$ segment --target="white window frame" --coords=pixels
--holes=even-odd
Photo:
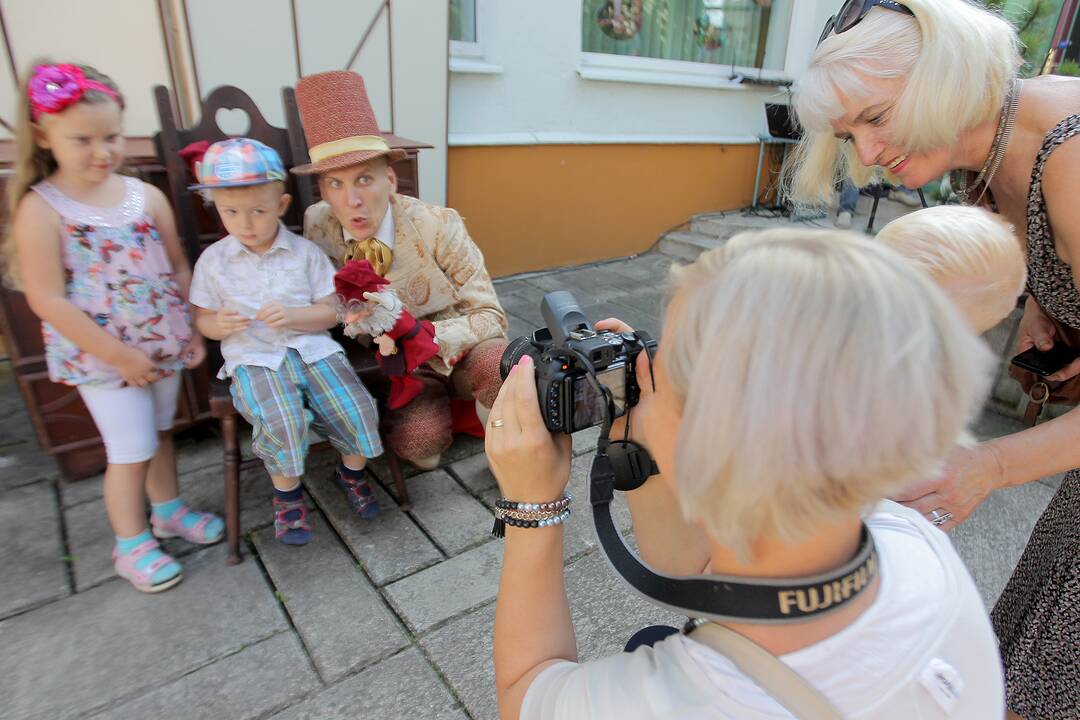
[[[501,74],[504,68],[493,59],[492,29],[495,24],[494,13],[498,0],[475,0],[476,42],[469,42],[450,40],[449,71],[457,73],[488,74]]]
[[[578,71],[581,78],[591,80],[733,90],[745,90],[755,86],[753,79],[792,82],[792,41],[795,36],[794,30],[800,27],[801,12],[805,8],[795,1],[789,27],[784,69],[776,70],[678,60],[664,59],[580,51]],[[805,7],[815,3],[804,3]]]

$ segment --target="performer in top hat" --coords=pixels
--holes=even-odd
[[[499,303],[481,253],[469,236],[458,212],[432,205],[396,192],[396,176],[391,164],[406,157],[403,150],[390,148],[381,135],[361,76],[351,71],[334,71],[301,78],[295,89],[312,163],[292,168],[295,173],[317,175],[323,201],[307,208],[303,235],[324,249],[338,269],[349,259],[367,259],[416,318],[433,322],[439,352],[414,374],[425,384],[420,394],[405,407],[389,412],[389,445],[400,456],[425,470],[435,467],[452,440],[451,398],[473,397],[477,416],[484,425],[500,386],[499,361],[506,346],[507,318]]]

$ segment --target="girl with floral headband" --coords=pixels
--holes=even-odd
[[[179,498],[173,442],[169,432],[175,416],[182,368],[196,366],[206,357],[203,342],[192,330],[187,295],[192,273],[177,236],[173,214],[162,192],[140,180],[118,174],[123,160],[122,112],[125,100],[113,81],[86,65],[40,63],[34,65],[21,86],[15,174],[9,185],[13,222],[4,246],[8,281],[20,286],[32,310],[41,318],[47,365],[52,381],[76,387],[95,421],[104,443],[108,462],[104,483],[105,504],[117,541],[112,557],[117,573],[145,593],[169,589],[181,580],[181,566],[158,546],[157,538],[178,537],[200,545],[218,542],[223,534],[223,522],[214,515],[190,511]],[[144,496],[152,503],[151,530],[147,529]]]

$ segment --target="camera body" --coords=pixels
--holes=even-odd
[[[568,434],[603,423],[606,412],[606,398],[591,378],[610,391],[613,404],[613,417],[621,416],[637,403],[640,392],[635,373],[635,360],[642,349],[656,347],[656,342],[641,333],[625,334],[593,330],[570,292],[560,291],[546,294],[541,303],[541,313],[548,327],[538,329],[530,336],[519,337],[511,342],[501,358],[500,369],[503,380],[523,355],[529,355],[534,361],[541,413],[549,431]]]

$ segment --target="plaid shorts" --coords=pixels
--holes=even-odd
[[[230,388],[235,407],[253,427],[253,451],[265,464],[270,475],[297,477],[303,476],[308,446],[308,427],[327,439],[342,454],[376,457],[383,453],[376,402],[358,378],[342,352],[306,365],[296,350],[290,348],[278,370],[244,364],[236,368]]]

